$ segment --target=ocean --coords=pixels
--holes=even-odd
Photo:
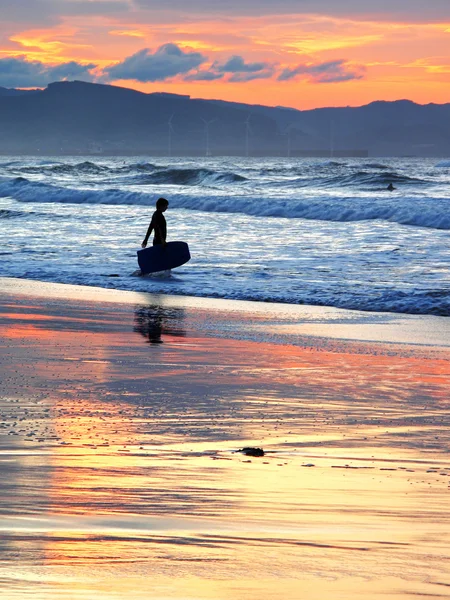
[[[272,302],[321,305],[360,310],[450,316],[450,159],[388,158],[345,159],[263,158],[172,158],[91,156],[87,157],[0,157],[0,222],[2,226],[1,275],[46,281],[148,292]],[[136,253],[145,234],[156,200],[163,195],[171,203],[166,214],[169,240],[183,240],[189,244],[193,260],[166,276],[139,276]],[[386,188],[391,182],[396,189],[390,193]]]

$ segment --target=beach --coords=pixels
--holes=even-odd
[[[450,526],[448,509],[450,489],[450,418],[449,414],[450,322],[446,317],[359,312],[332,308],[174,296],[0,278],[1,315],[0,476],[0,590],[2,599],[108,599],[300,599],[450,597]],[[261,447],[264,456],[250,456],[238,450]]]

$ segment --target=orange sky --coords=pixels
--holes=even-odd
[[[406,98],[422,103],[450,103],[450,11],[429,22],[420,19],[420,15],[408,22],[400,15],[331,14],[283,13],[239,14],[222,14],[218,11],[208,14],[160,13],[146,7],[146,0],[133,0],[128,9],[116,0],[84,0],[79,2],[80,7],[89,4],[93,14],[56,14],[27,20],[23,14],[3,23],[0,38],[0,85],[7,87],[40,87],[47,68],[73,61],[90,65],[90,80],[117,84],[147,92],[160,91],[188,94],[194,97],[213,98],[271,105],[283,105],[302,109],[334,105],[361,105],[378,99],[391,100]],[[153,80],[152,74],[146,75],[145,64],[141,65],[140,80],[108,76],[106,69],[145,49],[151,61],[157,49],[167,43],[176,44],[183,56],[201,56],[201,64],[191,70]],[[40,80],[19,85],[2,73],[2,62],[13,57],[21,63],[35,61],[34,67],[44,71]],[[245,80],[231,81],[233,73],[219,70],[233,55],[241,58],[245,68],[237,77]],[[214,71],[217,76],[218,70],[221,78],[209,81],[186,80],[193,75]],[[279,75],[296,68],[298,73],[283,79]],[[265,68],[251,72],[249,65],[262,64]],[[101,3],[106,10],[92,10]],[[323,81],[323,72],[330,74],[329,80]],[[248,81],[249,73],[255,73],[256,78]]]

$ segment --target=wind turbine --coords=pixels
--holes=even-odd
[[[246,157],[250,156],[249,155],[249,150],[250,134],[252,134],[252,131],[250,126],[250,122],[251,114],[249,114],[247,118],[244,123],[245,123],[245,143]]]
[[[172,134],[174,133],[174,129],[172,123],[172,119],[173,121],[174,114],[172,114],[169,119],[168,122],[168,154],[170,158],[172,155]]]
[[[209,127],[213,122],[217,121],[217,119],[213,119],[208,121],[202,118],[202,120],[205,124],[205,141],[206,145],[205,150],[205,156],[211,156],[210,146],[209,144],[210,140],[209,131]]]

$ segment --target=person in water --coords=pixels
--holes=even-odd
[[[167,242],[166,241],[167,230],[166,221],[163,213],[167,210],[169,203],[165,198],[159,198],[156,203],[156,211],[154,212],[145,237],[141,245],[143,249],[146,248],[148,240],[153,230],[154,233],[153,245],[161,245],[165,246]]]
[[[388,192],[389,191],[392,191],[396,189],[393,185],[391,181],[387,187]]]

